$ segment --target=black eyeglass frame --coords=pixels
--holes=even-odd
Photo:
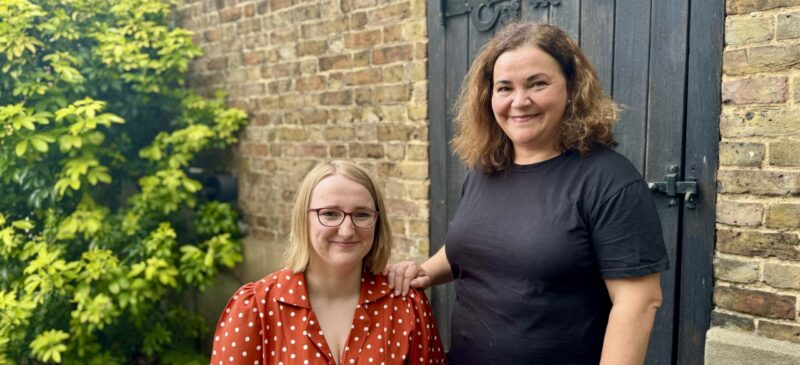
[[[314,209],[307,209],[307,212],[315,212],[319,223],[326,227],[332,228],[339,227],[345,220],[349,215],[354,227],[361,229],[367,229],[374,228],[377,224],[380,217],[380,212],[370,209],[359,209],[355,211],[351,212],[347,212],[343,210],[336,208],[318,208]],[[322,210],[334,210],[343,213],[341,221],[337,224],[332,226],[322,222],[319,212]],[[353,218],[353,214],[357,212],[362,212],[367,211],[375,214],[375,218],[373,222],[370,226],[366,227],[362,227],[357,224]]]

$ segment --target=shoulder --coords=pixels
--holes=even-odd
[[[589,154],[582,156],[575,154],[577,164],[588,172],[594,175],[601,176],[616,177],[622,180],[636,180],[641,179],[641,175],[630,161],[624,156],[608,147],[600,145],[594,148]]]
[[[297,274],[293,273],[287,269],[282,269],[265,276],[258,280],[244,284],[234,293],[231,299],[234,300],[241,300],[256,297],[262,299],[267,296],[269,296],[269,292],[276,288],[280,288],[282,286],[281,282],[295,277]]]

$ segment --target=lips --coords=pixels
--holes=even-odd
[[[537,113],[539,114],[530,114],[514,116],[510,116],[509,119],[510,120],[514,122],[521,123],[529,121],[539,116],[542,113]]]
[[[332,241],[331,243],[336,246],[338,247],[345,248],[350,248],[355,246],[359,243],[358,242],[352,241]]]

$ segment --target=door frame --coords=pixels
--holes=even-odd
[[[680,364],[703,364],[706,332],[709,328],[712,308],[714,246],[715,242],[716,186],[719,140],[719,120],[721,105],[722,52],[724,45],[725,0],[690,0],[684,120],[685,145],[683,163],[685,179],[695,178],[699,184],[698,204],[702,204],[707,208],[694,210],[684,207],[681,212],[680,249],[678,255],[676,285],[679,289],[675,324],[678,326],[673,343],[673,362]],[[448,202],[448,194],[460,190],[461,181],[455,181],[451,173],[461,168],[459,162],[450,150],[447,137],[451,124],[450,106],[446,104],[446,80],[444,71],[447,66],[443,9],[444,0],[427,1],[428,59],[429,162],[430,190],[430,255],[435,254],[444,244],[448,221],[456,207]],[[451,309],[450,304],[456,298],[451,284],[432,288],[432,303],[437,314],[437,322],[447,347],[449,343],[450,317],[441,313]]]

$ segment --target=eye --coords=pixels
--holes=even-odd
[[[545,81],[541,80],[537,80],[539,81],[535,81],[530,84],[530,87],[536,89],[540,89],[550,84]]]
[[[333,209],[323,209],[319,211],[319,217],[326,220],[330,220],[332,221],[339,220],[343,214],[341,211]]]
[[[352,215],[354,219],[361,221],[369,221],[373,219],[375,215],[376,214],[370,211],[364,210],[362,211],[354,211]]]

